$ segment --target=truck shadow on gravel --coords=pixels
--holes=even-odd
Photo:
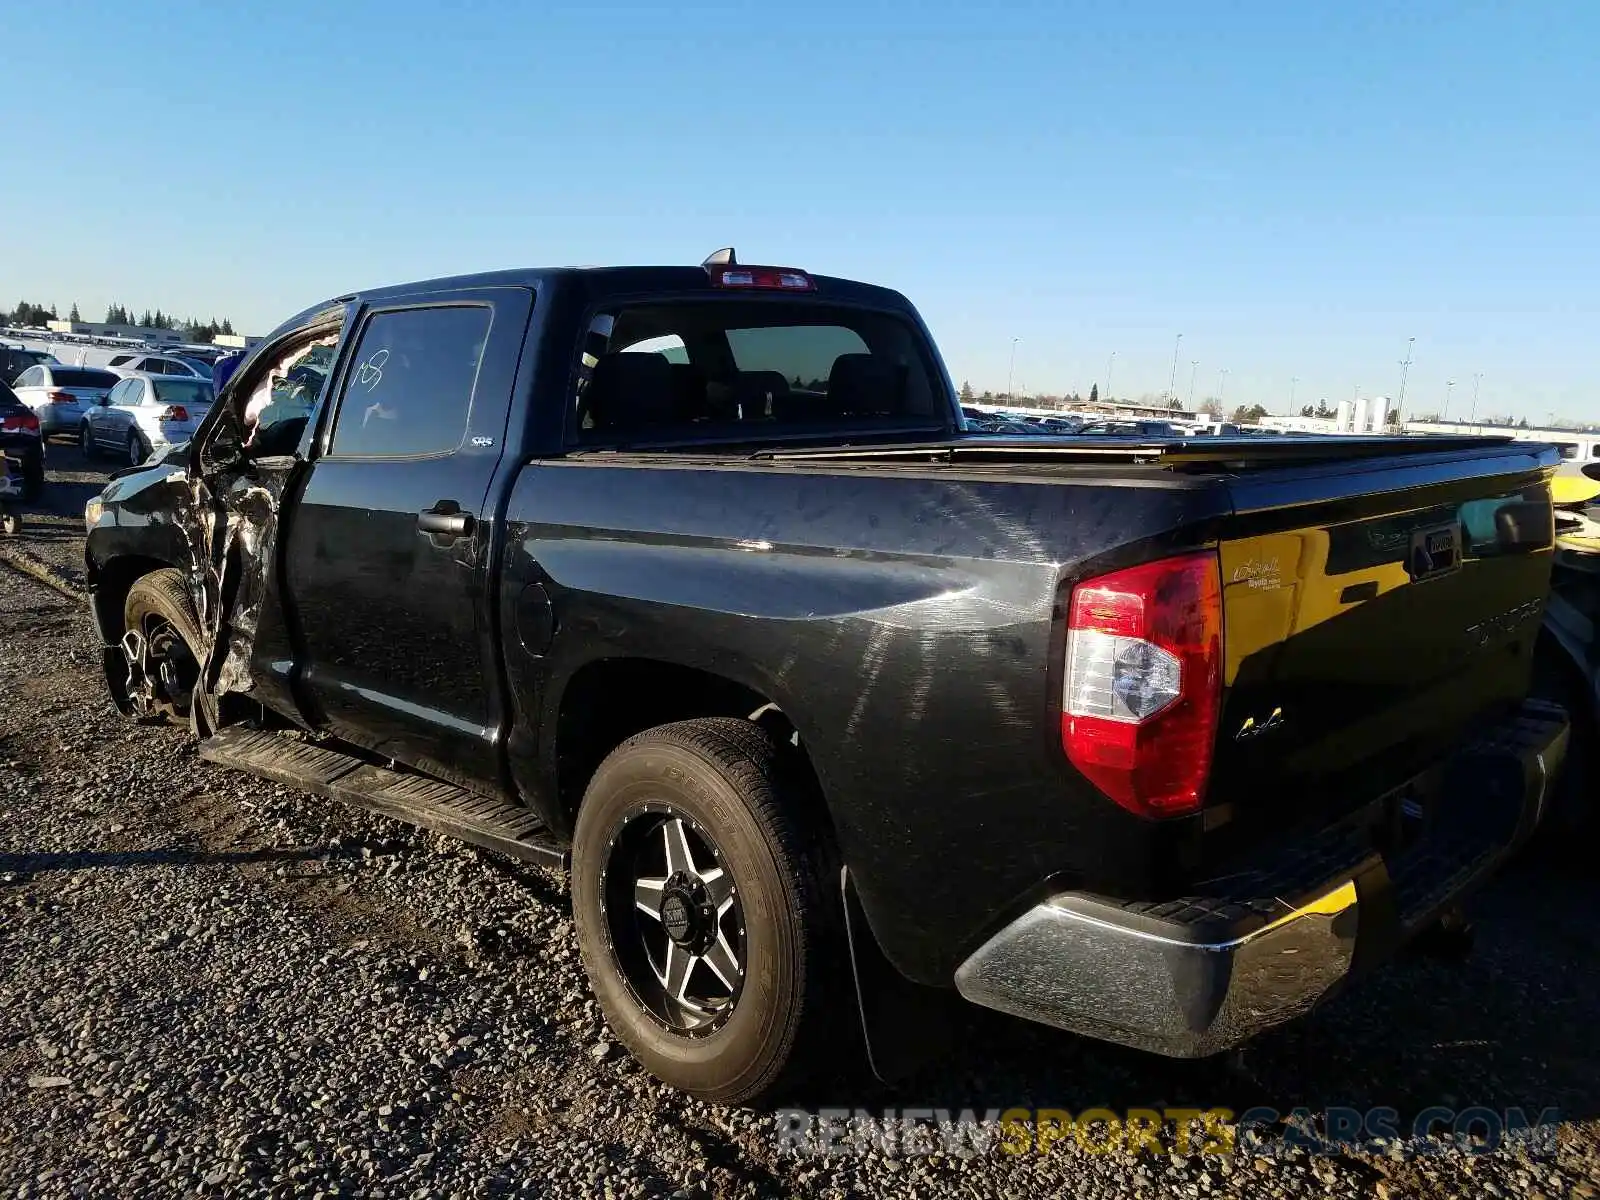
[[[1523,1109],[1531,1120],[1554,1107],[1564,1123],[1600,1116],[1600,1045],[1591,1033],[1600,1021],[1600,988],[1594,987],[1594,964],[1600,960],[1600,883],[1592,869],[1540,854],[1516,861],[1469,908],[1477,933],[1474,949],[1460,962],[1411,953],[1367,976],[1300,1021],[1268,1034],[1229,1055],[1189,1062],[1167,1059],[1062,1033],[951,1000],[945,1006],[946,1026],[917,1074],[892,1087],[839,1077],[816,1086],[800,1102],[809,1107],[991,1109],[1052,1107],[1078,1112],[1088,1108],[1226,1108],[1237,1114],[1262,1106],[1286,1115],[1296,1109],[1393,1107],[1404,1130],[1426,1107]]]
[[[10,875],[25,878],[56,872],[74,872],[83,870],[145,868],[168,866],[185,867],[210,865],[285,864],[359,857],[359,849],[340,853],[318,847],[299,849],[257,849],[234,851],[207,851],[168,847],[144,850],[116,851],[88,851],[0,853],[0,884]]]

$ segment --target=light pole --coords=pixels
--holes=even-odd
[[[1187,406],[1189,411],[1193,413],[1193,399],[1195,387],[1195,380],[1197,372],[1198,360],[1191,360],[1191,380],[1188,392],[1188,397]]]
[[[1177,365],[1183,334],[1179,333],[1176,337],[1169,384],[1168,397],[1169,401],[1176,398],[1175,385]]]
[[[1289,415],[1295,415],[1294,403],[1296,388],[1298,381],[1298,377],[1291,377],[1291,387],[1289,399]]]
[[[1221,408],[1225,393],[1225,382],[1228,369],[1221,369],[1219,376],[1218,403]]]
[[[1475,424],[1475,419],[1476,409],[1479,397],[1479,388],[1482,376],[1482,372],[1474,372],[1473,379],[1474,383],[1472,407],[1469,416],[1469,424]]]
[[[1010,361],[1008,369],[1007,396],[1008,401],[1012,398],[1012,383],[1014,375],[1015,355],[1019,338],[1013,337],[1011,341]]]
[[[1455,380],[1446,380],[1446,398],[1443,413],[1444,418],[1448,418],[1449,407],[1451,395],[1451,390],[1455,385]]]
[[[1109,358],[1107,376],[1107,388],[1103,399],[1109,401],[1112,396],[1112,377],[1116,355],[1116,351],[1112,351]]]
[[[1404,404],[1406,385],[1409,368],[1412,363],[1412,352],[1416,338],[1412,337],[1408,341],[1407,357],[1400,363],[1402,371],[1396,407],[1397,423],[1403,423],[1404,417]]]

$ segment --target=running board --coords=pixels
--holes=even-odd
[[[565,868],[567,856],[535,814],[525,807],[482,796],[430,777],[387,770],[328,746],[302,741],[291,735],[234,727],[225,728],[199,742],[199,754],[207,761],[324,795],[348,804],[443,833],[480,846],[544,865]]]

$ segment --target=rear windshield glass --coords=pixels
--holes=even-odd
[[[51,371],[51,378],[55,386],[70,388],[76,387],[91,388],[108,388],[118,383],[118,377],[110,372],[101,370],[54,367]]]
[[[573,404],[580,442],[611,445],[685,441],[759,441],[772,436],[864,430],[934,429],[949,421],[949,401],[936,383],[923,340],[915,326],[895,314],[822,304],[721,300],[646,304],[599,313],[584,344]]]
[[[208,406],[213,400],[213,390],[210,383],[201,380],[164,377],[151,380],[157,399],[165,403]]]

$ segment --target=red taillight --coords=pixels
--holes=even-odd
[[[78,398],[70,392],[58,390],[51,390],[46,392],[46,398],[50,404],[73,404],[77,403]]]
[[[1062,743],[1071,762],[1112,800],[1138,815],[1153,817],[1187,814],[1199,808],[1209,774],[1220,705],[1222,658],[1222,607],[1220,573],[1216,554],[1204,551],[1126,569],[1078,584],[1071,595],[1062,712]]]
[[[751,289],[766,289],[788,291],[810,291],[815,289],[815,283],[806,272],[790,268],[728,265],[723,265],[707,267],[714,286],[726,288]]]
[[[186,408],[180,405],[170,405],[158,416],[158,421],[179,421],[186,422],[190,419]]]
[[[30,412],[7,414],[0,418],[0,432],[25,432],[38,433],[40,426],[38,417]]]

